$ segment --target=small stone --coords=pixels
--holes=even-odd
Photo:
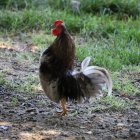
[[[34,106],[30,103],[23,103],[22,106],[29,107],[31,107]]]
[[[116,137],[119,138],[127,139],[129,136],[129,132],[128,131],[124,131],[122,132],[118,132],[120,133],[116,134]]]
[[[24,131],[32,131],[34,129],[30,128],[25,128]]]
[[[46,111],[44,110],[39,110],[39,113],[44,113]]]
[[[36,117],[32,117],[28,118],[29,121],[36,122],[37,121]]]
[[[122,129],[127,127],[127,125],[123,123],[118,123],[117,126],[118,129]]]
[[[7,49],[11,52],[14,51],[12,48]]]
[[[112,135],[107,135],[109,136],[105,136],[104,139],[105,140],[110,140],[114,139],[114,136]]]
[[[140,133],[140,129],[136,129],[132,128],[134,129],[130,129],[129,132],[135,132]]]
[[[120,127],[124,127],[126,125],[122,123],[118,123],[117,126]]]
[[[131,122],[131,120],[129,119],[127,119],[127,122]]]
[[[91,135],[92,133],[92,131],[88,131],[84,133],[87,134]]]
[[[36,112],[36,109],[35,108],[31,108],[25,111],[28,113],[35,112]]]
[[[87,127],[81,126],[80,127],[81,129],[85,129]]]
[[[98,128],[103,129],[105,129],[105,125],[103,124],[98,124]]]
[[[115,118],[114,123],[118,123],[118,120],[116,119]]]
[[[11,110],[10,109],[9,113],[15,113],[17,111]]]
[[[19,110],[18,113],[19,116],[25,114],[25,111],[23,110]]]
[[[133,120],[132,123],[140,123],[140,121],[136,120]]]
[[[7,131],[10,127],[11,126],[1,125],[0,128],[0,132],[2,130]]]
[[[130,129],[129,132],[130,136],[133,137],[138,137],[138,136],[140,133],[140,132],[136,132],[136,129]]]
[[[140,128],[140,124],[135,124],[137,123],[133,124],[132,125],[133,128],[138,129]]]

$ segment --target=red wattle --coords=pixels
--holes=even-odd
[[[61,32],[61,30],[56,29],[52,29],[52,33],[54,36],[58,36]]]

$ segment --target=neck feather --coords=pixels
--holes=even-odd
[[[75,45],[70,35],[67,31],[68,30],[64,30],[60,35],[60,36],[57,37],[52,45],[54,54],[62,63],[66,69],[72,69],[73,67],[75,55]]]

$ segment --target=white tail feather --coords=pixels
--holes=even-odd
[[[105,68],[103,68],[96,66],[90,66],[86,68],[85,68],[84,72],[86,76],[87,73],[87,75],[92,73],[93,70],[93,73],[99,74],[105,78],[105,81],[107,85],[108,89],[108,95],[111,96],[112,92],[112,87],[113,83],[112,85],[112,80],[108,72]]]
[[[85,68],[87,68],[88,64],[89,66],[90,60],[92,58],[88,57],[87,57],[82,61],[81,66],[81,71],[84,71]]]
[[[86,57],[81,64],[81,70],[79,71],[75,71],[77,70],[73,71],[72,75],[73,74],[74,75],[82,72],[84,75],[88,76],[92,74],[96,74],[102,77],[108,88],[108,96],[111,96],[112,94],[112,81],[110,76],[108,72],[105,68],[103,68],[96,66],[88,66],[90,62],[90,57]]]

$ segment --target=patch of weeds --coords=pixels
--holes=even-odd
[[[139,5],[139,0],[134,0],[128,1],[124,0],[120,1],[116,0],[107,0],[109,1],[103,0],[84,0],[80,0],[80,12],[94,13],[99,14],[104,14],[102,15],[108,14],[112,15],[113,14],[117,14],[122,17],[125,18],[125,16],[132,16],[135,18],[140,14]],[[71,0],[59,0],[55,1],[49,0],[39,0],[41,1],[33,0],[24,1],[18,0],[19,1],[11,0],[5,0],[5,2],[1,2],[1,8],[14,9],[14,10],[25,9],[44,9],[50,7],[56,10],[55,11],[55,12],[59,10],[65,10],[70,11],[73,9],[72,2]],[[76,1],[75,3],[76,7],[77,7]]]
[[[3,39],[5,38],[0,38],[0,45],[2,45],[6,47],[11,46],[12,42],[11,38],[7,37],[9,38]]]
[[[30,6],[31,5],[31,1],[33,0],[29,0],[29,1],[28,3],[27,1],[15,0],[6,0],[2,2],[0,2],[1,6],[1,8],[7,8],[16,9],[28,7],[27,6],[27,4],[28,6],[30,1]]]
[[[3,73],[1,71],[0,74],[0,85],[2,85],[6,86],[6,87],[14,90],[20,92],[35,93],[39,91],[40,89],[39,83],[39,79],[38,76],[32,75],[32,74],[23,78],[22,76],[22,78],[19,76],[15,78],[17,79],[7,79],[9,78],[5,76],[7,75]]]
[[[124,100],[114,96],[107,96],[102,98],[101,97],[100,102],[106,104],[107,108],[105,109],[114,110],[122,110],[128,108],[130,104],[131,104],[133,103],[128,103],[128,102]]]
[[[41,26],[42,28],[43,21],[45,24],[45,22],[42,16],[41,17],[41,12],[38,11],[37,14],[34,10],[30,9],[32,10],[27,10],[15,12],[11,11],[5,10],[0,11],[0,23],[1,27],[0,29],[3,30],[5,29],[9,31],[15,32],[29,30],[30,28],[30,30],[34,28],[35,29],[40,29]]]
[[[94,107],[89,108],[89,113],[95,112],[106,111],[119,111],[127,109],[132,107],[134,103],[133,102],[129,102],[125,100],[118,97],[116,97],[112,95],[113,96],[105,96],[99,99],[97,99],[97,105]]]
[[[0,73],[0,85],[5,85],[5,83],[6,83],[4,74],[1,72]]]
[[[102,66],[109,69],[113,71],[119,70],[126,66],[131,65],[135,65],[135,66],[139,64],[140,56],[140,52],[138,43],[134,40],[131,40],[130,42],[122,37],[115,36],[113,37],[109,38],[111,39],[94,40],[83,45],[79,45],[77,48],[76,52],[79,59],[82,60],[86,57],[89,56],[91,57],[91,63],[94,65]]]
[[[45,100],[41,99],[40,101],[39,99],[39,104],[41,105],[45,105],[44,106],[48,104]]]
[[[88,109],[89,114],[90,113],[103,111],[108,110],[109,110],[107,106],[99,105],[95,106],[97,107],[92,107]]]
[[[86,0],[81,0],[81,6],[82,10],[83,10],[89,13],[93,13],[108,14],[113,14],[117,13],[122,15],[133,16],[135,17],[139,15],[140,13],[139,8],[138,4],[139,6],[139,1],[137,0],[126,1],[126,0],[119,1],[115,0],[107,0],[109,1],[103,0],[90,0],[84,1]]]
[[[61,9],[63,10],[66,9],[64,10],[68,9],[66,10],[70,9],[70,2],[71,4],[70,0],[59,0],[55,1],[49,0],[48,1],[49,6],[53,7],[55,9]]]
[[[40,52],[41,50],[41,52],[45,49],[54,41],[55,37],[52,36],[52,35],[44,33],[45,32],[40,32],[42,33],[34,33],[32,36],[32,40],[33,44],[37,45],[39,50]]]
[[[9,88],[14,89],[15,85],[13,81],[8,79],[6,76],[6,73],[4,72],[0,72],[0,85],[3,85]]]
[[[32,93],[37,92],[37,88],[39,85],[39,80],[37,76],[33,75],[30,75],[25,78],[24,79],[20,84],[18,87],[19,90],[23,92],[25,92]]]
[[[139,88],[135,86],[134,87],[133,80],[135,79],[131,79],[129,76],[129,73],[119,72],[115,72],[112,74],[113,84],[114,89],[117,89],[120,93],[125,94],[131,95],[135,95],[139,93]]]
[[[11,98],[11,103],[13,106],[17,105],[18,101],[17,96],[16,98],[15,96]]]
[[[29,31],[40,30],[49,31],[52,24],[56,19],[60,19],[64,20],[66,24],[69,31],[69,32],[73,33],[77,33],[84,34],[84,36],[87,34],[94,37],[98,36],[99,37],[109,38],[109,35],[119,34],[129,36],[129,38],[135,38],[139,40],[139,18],[135,21],[130,17],[128,20],[126,25],[126,21],[122,21],[118,20],[116,16],[105,15],[97,16],[99,15],[96,16],[92,14],[87,14],[82,12],[80,15],[73,14],[68,11],[64,10],[65,11],[58,10],[56,13],[55,10],[51,8],[48,8],[43,10],[33,9],[27,9],[20,11],[14,12],[16,11],[0,10],[0,26],[2,31],[4,30],[17,33],[25,31],[25,32]]]
[[[7,80],[9,79],[5,78],[6,79],[5,83],[6,83],[5,85],[10,88],[14,90],[15,91],[21,92],[34,93],[38,91],[39,83],[39,79],[36,78],[38,77],[34,75],[30,76],[32,75],[28,76],[27,76],[23,78],[22,76],[22,79],[19,75],[16,79],[12,80]]]
[[[16,58],[19,62],[23,62],[27,61],[29,63],[33,63],[34,59],[35,61],[35,57],[32,53],[28,52],[20,52],[22,53],[18,53],[16,54]]]

